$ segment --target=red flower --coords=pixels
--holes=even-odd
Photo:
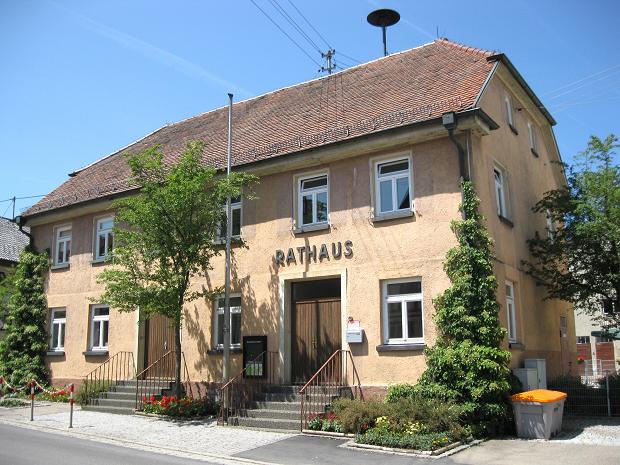
[[[155,402],[155,397],[153,396],[151,396],[150,399],[151,402]]]
[[[327,420],[332,421],[335,419],[335,415],[332,411],[328,411],[330,412],[327,412]]]

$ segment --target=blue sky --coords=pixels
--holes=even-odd
[[[169,1],[147,0],[93,2],[64,0],[0,0],[0,200],[47,193],[65,180],[68,173],[126,145],[164,125],[226,104],[229,91],[239,100],[318,77],[319,53],[280,16],[273,3],[286,8],[321,50],[328,46],[294,10],[293,3],[336,52],[336,62],[343,67],[382,56],[381,31],[366,24],[366,14],[379,7],[398,9],[402,21],[388,31],[388,47],[393,53],[432,41],[437,34],[465,44],[505,52],[558,121],[555,132],[565,162],[584,148],[590,135],[620,134],[617,106],[620,102],[620,39],[617,25],[620,3],[613,0],[499,1],[484,0],[456,1],[353,1],[255,0],[312,58],[308,57],[265,17],[250,0],[225,1],[185,0]],[[10,202],[0,203],[0,215],[11,216]],[[18,200],[17,212],[37,200]]]

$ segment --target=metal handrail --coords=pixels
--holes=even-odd
[[[279,352],[269,351],[264,351],[253,359],[248,362],[242,370],[219,389],[220,395],[220,414],[218,420],[218,425],[230,424],[229,419],[244,416],[246,415],[248,406],[255,398],[258,394],[262,393],[264,388],[275,383],[275,376],[276,360],[279,355]],[[256,369],[259,365],[264,371],[261,376],[253,377],[245,376],[250,368]],[[261,362],[266,359],[266,368]]]
[[[306,428],[311,415],[323,414],[328,406],[336,399],[346,394],[352,398],[364,400],[360,377],[354,363],[353,356],[349,350],[337,349],[299,391],[301,397],[300,430]],[[351,373],[349,373],[349,361],[351,366]],[[349,374],[352,378],[349,385]]]
[[[136,371],[133,352],[127,351],[120,351],[109,358],[83,377],[83,388],[89,401],[97,394],[122,381],[126,381],[135,377]]]
[[[136,392],[135,409],[140,410],[143,406],[145,396],[149,398],[157,392],[161,392],[161,387],[155,385],[162,381],[171,382],[176,380],[176,350],[170,350],[163,355],[158,359],[136,375]],[[183,367],[181,381],[182,385],[187,385],[191,398],[193,394],[189,373],[183,351],[181,355]]]

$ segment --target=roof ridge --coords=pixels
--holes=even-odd
[[[470,46],[453,41],[445,37],[435,39],[435,43],[442,45],[448,46],[468,53],[480,55],[487,57],[492,56],[497,54],[498,52]]]

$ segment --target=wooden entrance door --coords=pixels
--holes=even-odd
[[[299,384],[307,382],[310,378],[333,353],[341,347],[341,306],[340,299],[330,298],[332,299],[318,299],[298,301],[293,304],[292,319],[292,382]]]
[[[174,328],[171,324],[170,319],[162,315],[154,315],[146,321],[145,358],[145,368],[149,366],[163,356],[167,352],[174,349],[175,339]]]

